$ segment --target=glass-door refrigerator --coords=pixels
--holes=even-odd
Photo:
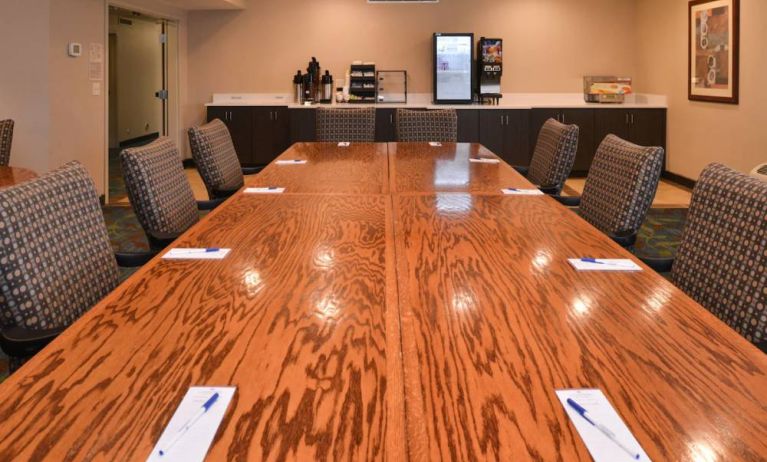
[[[474,66],[473,61],[474,37],[472,33],[434,33],[434,78],[433,83],[435,104],[470,104],[473,100],[473,78]]]

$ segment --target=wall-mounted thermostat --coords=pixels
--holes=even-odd
[[[80,43],[72,42],[68,44],[68,55],[71,57],[77,57],[81,56],[82,52],[82,46]]]

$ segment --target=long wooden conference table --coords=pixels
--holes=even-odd
[[[279,159],[307,159],[304,165],[269,165],[261,174],[247,179],[248,186],[282,186],[284,194],[236,194],[178,240],[178,247],[229,247],[233,251],[222,261],[151,261],[0,386],[0,460],[145,460],[190,385],[238,387],[206,460],[493,460],[588,461],[591,457],[554,392],[566,388],[601,388],[653,461],[755,461],[767,459],[767,356],[649,268],[639,272],[575,272],[566,258],[582,256],[635,258],[551,197],[502,196],[501,188],[532,186],[508,165],[471,163],[470,157],[496,157],[478,144],[353,144],[345,148],[332,144],[296,144]]]

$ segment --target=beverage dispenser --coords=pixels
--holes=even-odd
[[[498,104],[499,100],[502,96],[501,89],[501,78],[503,71],[503,62],[502,39],[481,37],[478,43],[478,73],[479,77],[478,82],[478,95],[481,103]]]

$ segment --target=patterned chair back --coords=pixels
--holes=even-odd
[[[244,182],[241,165],[238,158],[228,129],[224,123],[217,118],[202,126],[190,128],[188,134],[192,155],[211,199],[214,198],[213,190],[236,190],[243,186]]]
[[[0,166],[5,166],[9,165],[11,146],[13,137],[14,121],[10,119],[0,121]]]
[[[756,343],[767,341],[767,183],[732,170],[720,164],[712,164],[705,168],[694,189],[681,244],[672,268],[671,279],[681,289],[750,341]]]
[[[539,186],[556,186],[560,192],[572,169],[574,163],[578,145],[579,129],[578,125],[565,125],[552,118],[546,121],[540,131],[527,176],[528,180]]]
[[[180,235],[199,220],[196,201],[183,168],[182,162],[174,142],[168,138],[160,138],[147,145],[123,150],[120,157],[129,199],[140,223],[149,236]]]
[[[600,145],[592,163],[581,198],[580,213],[583,218],[602,231],[608,234],[636,233],[644,222],[647,212],[653,201],[659,181],[664,157],[664,150],[660,147],[644,147],[633,144],[613,135],[608,135]]]
[[[92,180],[82,165],[77,162],[71,162],[45,175],[19,185],[0,190],[0,310],[0,323],[4,327],[16,326],[39,330],[67,327],[118,285],[118,268],[107,232],[97,193]]]
[[[354,142],[375,142],[375,108],[317,108],[316,121],[317,141],[324,142],[341,142],[345,141]]]
[[[429,110],[425,111],[419,110],[397,109],[397,139],[401,142],[457,142],[457,114],[455,110]]]

